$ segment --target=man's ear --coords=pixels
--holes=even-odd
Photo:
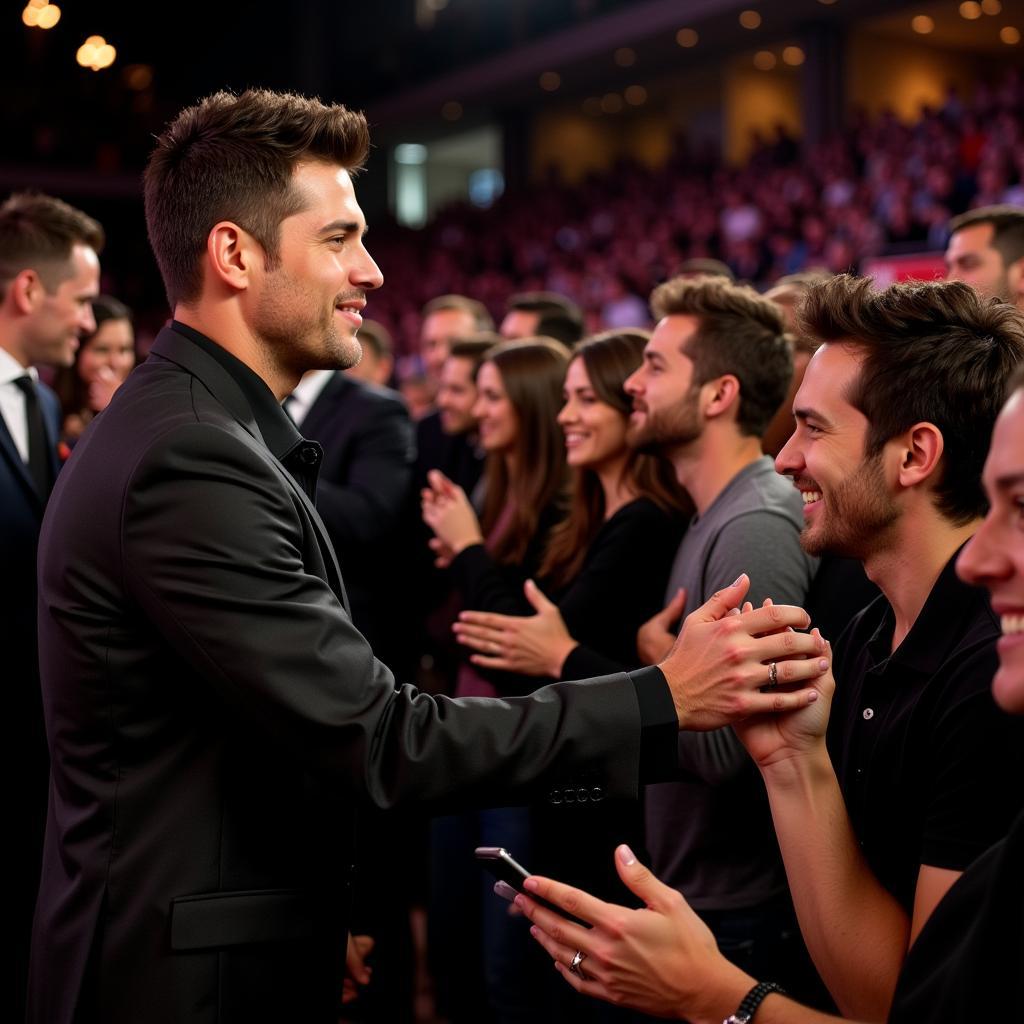
[[[13,304],[14,311],[22,315],[28,315],[34,312],[47,293],[44,285],[37,271],[30,268],[21,271],[13,278],[7,290],[6,300]]]
[[[1010,293],[1007,297],[1007,301],[1020,309],[1024,308],[1024,257],[1012,262],[1008,269],[1007,277],[1010,287]]]
[[[212,227],[207,240],[207,259],[208,271],[214,279],[233,291],[243,291],[249,287],[254,270],[264,268],[265,256],[262,246],[247,232],[231,221],[221,221]]]
[[[706,383],[702,388],[705,398],[703,413],[706,418],[718,418],[733,408],[737,416],[740,397],[740,385],[737,377],[731,374],[727,374]]]
[[[941,431],[934,424],[927,422],[920,422],[911,427],[899,441],[900,463],[898,470],[898,479],[901,486],[908,488],[920,485],[926,481],[936,472],[944,451],[944,440]]]

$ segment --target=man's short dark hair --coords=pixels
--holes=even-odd
[[[481,332],[476,335],[453,339],[449,351],[449,358],[461,358],[470,360],[472,364],[472,375],[475,376],[486,356],[497,344],[503,343],[505,339],[493,332]]]
[[[237,223],[263,247],[270,270],[278,265],[280,222],[305,208],[305,197],[292,186],[292,173],[300,160],[324,161],[355,172],[363,165],[370,145],[365,117],[340,105],[325,105],[316,99],[264,90],[248,90],[237,96],[223,90],[182,111],[157,141],[145,173],[145,208],[149,237],[162,274],[170,306],[195,301],[201,293],[203,258],[209,232],[222,219]]]
[[[73,246],[77,244],[86,245],[98,253],[103,250],[105,239],[101,224],[83,212],[61,200],[44,194],[23,192],[12,194],[0,207],[0,299],[5,294],[7,284],[25,269],[34,269],[49,292],[71,275],[70,262]]]
[[[531,292],[514,295],[508,300],[507,311],[522,311],[539,314],[538,323],[533,333],[538,336],[549,337],[571,348],[584,336],[584,320],[582,311],[578,305],[566,297],[552,292]]]
[[[731,282],[735,282],[735,275],[732,269],[724,262],[713,258],[705,257],[692,257],[681,262],[673,276],[688,277],[701,276],[722,277]]]
[[[871,280],[843,275],[810,287],[800,313],[804,329],[824,342],[853,345],[865,354],[861,370],[846,399],[868,419],[865,455],[876,456],[888,441],[920,422],[929,422],[941,431],[944,443],[941,477],[935,488],[937,507],[952,522],[960,526],[985,513],[987,504],[980,482],[996,416],[1004,402],[1012,372],[1024,359],[1024,316],[1011,305],[981,298],[972,287],[957,281],[897,284],[874,292]]]
[[[991,224],[993,228],[991,246],[1000,253],[1004,266],[1008,266],[1016,261],[1024,258],[1024,209],[1008,205],[995,205],[971,210],[952,218],[948,224],[952,234],[969,227],[987,224]]]
[[[383,324],[371,319],[364,319],[358,331],[357,338],[362,347],[371,349],[378,359],[393,355],[393,344],[391,336]]]
[[[472,316],[474,321],[474,326],[477,331],[491,331],[494,327],[494,320],[485,305],[477,300],[458,294],[446,294],[435,298],[426,303],[422,311],[422,318],[436,312],[454,310],[465,312]]]
[[[689,315],[698,318],[699,328],[686,344],[684,352],[694,363],[694,384],[699,385],[723,375],[734,375],[741,384],[736,424],[743,435],[761,437],[786,396],[793,374],[792,350],[785,334],[783,315],[778,306],[747,286],[736,285],[721,277],[674,278],[658,286],[651,295],[651,307],[656,320],[671,315]]]

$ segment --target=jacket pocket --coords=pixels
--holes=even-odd
[[[172,951],[181,952],[268,942],[292,942],[312,939],[314,935],[314,911],[309,897],[295,889],[274,889],[198,894],[174,898],[171,902],[170,937]]]

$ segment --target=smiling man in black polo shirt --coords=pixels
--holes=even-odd
[[[802,543],[813,555],[828,552],[859,559],[884,594],[855,618],[835,645],[836,692],[829,723],[828,703],[776,723],[750,721],[736,730],[763,773],[802,931],[815,963],[842,1011],[856,1019],[883,1020],[906,952],[939,900],[974,858],[1004,834],[1023,798],[1004,782],[1024,772],[1024,729],[999,714],[989,692],[1000,628],[985,595],[956,579],[955,556],[978,527],[987,506],[980,480],[986,445],[1012,370],[1024,354],[1024,325],[1011,306],[988,304],[962,284],[900,285],[875,293],[870,281],[844,276],[811,288],[803,312],[804,330],[822,342],[793,404],[797,430],[777,459],[777,469],[791,476],[805,499]]]

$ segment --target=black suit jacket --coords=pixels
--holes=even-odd
[[[413,662],[409,649],[409,603],[405,587],[396,586],[412,554],[414,439],[412,421],[399,394],[358,381],[339,371],[332,375],[299,425],[304,436],[319,442],[324,452],[317,488],[317,508],[326,526],[343,571],[353,622],[368,641],[377,656],[395,672],[410,672]]]
[[[359,801],[386,808],[405,802],[525,800],[532,788],[582,767],[596,768],[610,794],[635,794],[641,753],[641,692],[625,674],[582,684],[555,684],[528,698],[492,702],[437,700],[397,684],[351,623],[327,529],[305,493],[265,444],[243,391],[217,358],[169,328],[77,447],[61,475],[43,524],[40,566],[40,640],[45,712],[53,760],[45,858],[33,939],[29,1020],[34,1022],[335,1021],[346,930],[347,828]]]
[[[14,940],[14,1007],[5,1002],[9,1013],[22,1017],[29,942],[35,890],[38,886],[49,771],[39,687],[36,633],[36,559],[38,538],[47,496],[38,494],[2,415],[0,415],[0,563],[3,579],[0,589],[0,648],[3,652],[2,671],[8,727],[7,750],[10,763],[15,766],[17,784],[10,786],[7,816],[16,837],[13,847],[15,866],[7,873],[12,882],[13,906],[8,912],[14,924],[8,929]],[[57,448],[61,411],[56,395],[42,383],[38,388],[53,476],[58,469]]]

